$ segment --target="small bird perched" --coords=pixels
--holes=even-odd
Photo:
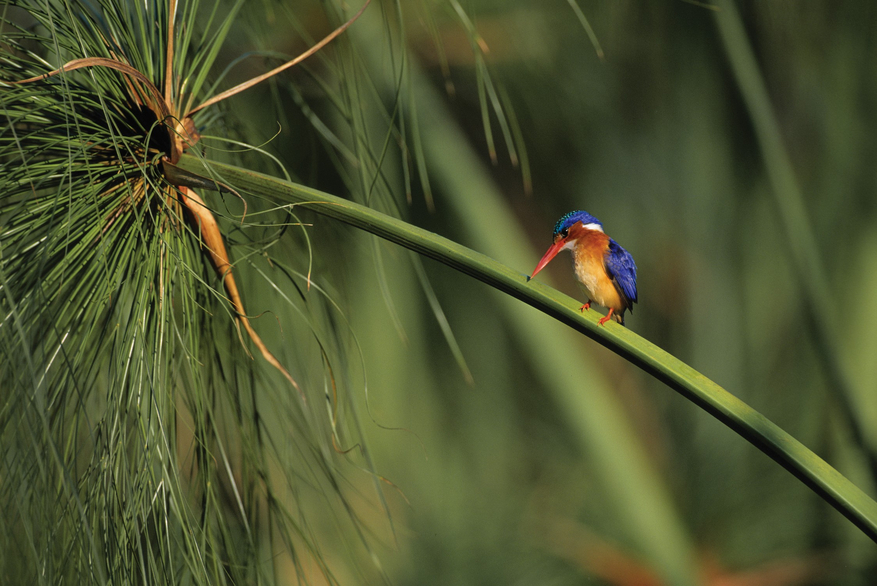
[[[630,253],[604,233],[601,221],[584,211],[574,211],[565,215],[556,223],[553,234],[553,244],[544,255],[528,280],[532,279],[562,250],[568,249],[572,251],[575,274],[588,296],[588,301],[580,309],[589,309],[592,301],[609,309],[609,313],[598,321],[602,326],[612,317],[623,326],[625,309],[632,311],[632,305],[637,301],[636,266]]]

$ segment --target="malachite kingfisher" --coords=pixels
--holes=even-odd
[[[637,302],[636,265],[630,253],[604,233],[601,221],[584,211],[573,211],[561,217],[554,228],[552,245],[539,262],[528,281],[536,276],[560,251],[568,249],[572,251],[575,274],[588,296],[588,301],[581,307],[581,311],[589,309],[592,301],[608,309],[609,313],[598,321],[602,326],[611,318],[624,325],[624,311],[632,309],[633,303]]]

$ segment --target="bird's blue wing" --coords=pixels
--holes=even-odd
[[[609,277],[615,281],[617,287],[624,296],[632,303],[637,301],[636,272],[637,271],[635,263],[630,253],[623,248],[611,238],[609,240],[609,246],[605,254],[604,263]]]

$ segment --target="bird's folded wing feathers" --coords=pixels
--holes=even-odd
[[[608,249],[604,257],[604,263],[609,277],[614,280],[616,286],[623,295],[632,303],[637,301],[636,272],[636,265],[631,255],[610,237]]]

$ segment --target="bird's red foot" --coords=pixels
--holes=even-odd
[[[611,319],[614,309],[610,308],[609,313],[598,321],[599,325],[601,325],[605,326],[605,323]]]
[[[590,308],[591,302],[590,299],[587,303],[581,306],[580,311],[589,310]]]

